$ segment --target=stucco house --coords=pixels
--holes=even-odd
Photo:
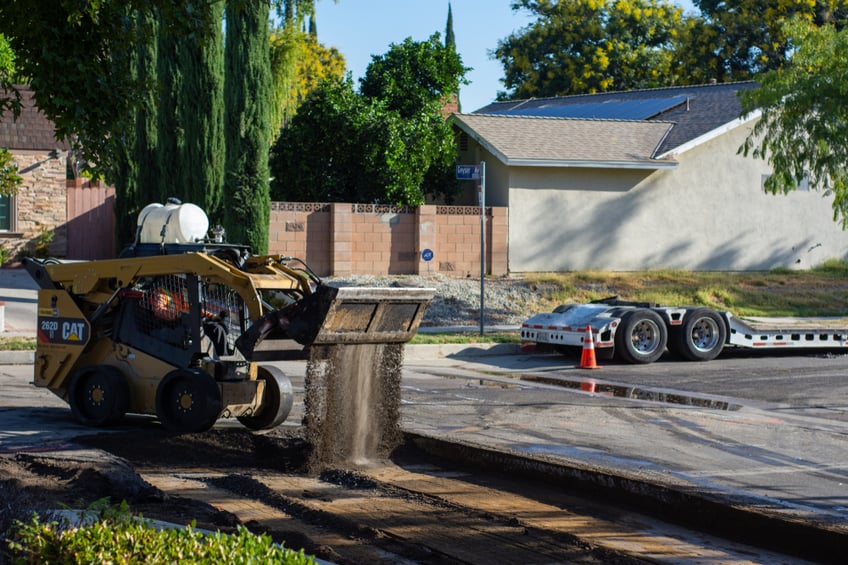
[[[766,270],[776,268],[810,268],[828,259],[848,257],[848,236],[833,219],[831,200],[803,187],[788,196],[765,194],[762,181],[771,173],[767,162],[737,154],[758,115],[742,116],[737,92],[755,87],[752,81],[493,103],[470,114],[455,114],[452,119],[460,142],[460,163],[485,162],[486,205],[509,207],[508,267],[511,272],[585,270],[633,270],[666,268],[694,270]]]

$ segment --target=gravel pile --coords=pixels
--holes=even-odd
[[[425,313],[421,327],[466,326],[475,326],[479,324],[480,293],[480,278],[452,278],[439,274],[429,275],[371,276],[361,275],[326,279],[333,286],[415,287],[436,288],[435,296]],[[517,326],[534,314],[544,310],[541,293],[521,278],[511,277],[485,279],[484,325]]]

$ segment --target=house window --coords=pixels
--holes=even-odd
[[[12,227],[12,206],[11,197],[9,196],[0,195],[0,231],[11,231]]]

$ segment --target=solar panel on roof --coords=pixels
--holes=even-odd
[[[675,97],[634,100],[613,100],[601,102],[581,103],[565,103],[553,100],[539,101],[538,105],[529,104],[512,109],[490,112],[501,115],[550,117],[569,118],[602,119],[643,120],[650,118],[686,102],[687,96],[675,96]]]

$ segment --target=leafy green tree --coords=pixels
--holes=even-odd
[[[387,101],[389,109],[398,111],[403,118],[410,118],[423,111],[438,111],[437,105],[442,104],[445,97],[458,92],[460,83],[465,82],[463,77],[469,69],[463,66],[461,59],[454,48],[443,45],[440,41],[440,36],[437,32],[425,41],[417,42],[408,37],[400,44],[391,44],[388,52],[383,55],[373,56],[364,76],[360,81],[360,93],[366,97]]]
[[[848,29],[839,30],[833,25],[826,24],[820,27],[799,19],[787,25],[784,31],[796,47],[789,64],[781,69],[770,71],[759,76],[760,87],[744,94],[742,101],[745,112],[758,111],[762,114],[740,151],[744,154],[767,160],[773,168],[773,173],[765,182],[765,189],[772,193],[789,193],[805,182],[833,198],[834,221],[839,221],[844,229],[848,229],[848,137],[845,132],[848,121],[848,105],[845,100],[848,83],[844,57],[848,50]]]
[[[6,148],[0,148],[0,196],[10,196],[15,194],[19,185],[23,181],[22,177],[18,174],[18,168],[11,153]]]
[[[493,54],[503,65],[507,90],[498,94],[498,99],[540,97],[664,86],[676,82],[673,56],[676,38],[683,26],[682,9],[667,0],[516,0],[512,4],[514,10],[526,9],[538,17],[537,21],[499,42]]]
[[[306,33],[292,26],[287,26],[274,31],[271,35],[271,65],[273,80],[272,130],[275,139],[279,131],[295,114],[299,105],[303,102],[309,93],[325,80],[337,80],[343,78],[346,65],[343,55],[335,48],[322,45],[314,33]]]
[[[455,194],[456,182],[447,175],[456,158],[453,134],[441,115],[441,105],[445,97],[455,92],[466,71],[458,55],[440,44],[437,34],[424,42],[405,41],[400,45],[392,45],[386,55],[373,57],[361,84],[361,93],[355,93],[351,78],[327,81],[312,92],[280,135],[272,151],[271,166],[273,178],[272,194],[275,199],[302,201],[338,201],[371,202],[404,205],[424,204],[426,194]]]
[[[0,33],[0,86],[10,85],[12,83],[15,76],[15,57],[12,49],[3,33]]]
[[[266,253],[268,248],[268,230],[270,207],[268,155],[269,151],[271,90],[269,27],[269,8],[266,2],[246,2],[228,5],[226,16],[226,82],[225,91],[226,113],[226,173],[227,203],[223,211],[224,224],[230,241],[249,244],[256,253]]]
[[[56,126],[58,136],[72,142],[87,163],[108,178],[114,178],[130,142],[126,133],[132,131],[135,110],[153,85],[134,79],[130,68],[138,40],[138,29],[128,13],[156,9],[162,25],[175,26],[188,35],[208,25],[209,11],[197,11],[187,15],[173,0],[81,0],[70,2],[33,2],[29,0],[6,0],[0,4],[0,28],[15,54],[16,73],[29,79],[38,107]],[[7,97],[1,104],[9,106],[14,99]]]
[[[12,155],[6,148],[0,148],[0,196],[8,196],[14,194],[22,181]],[[4,35],[0,32],[0,88],[10,86],[15,75],[14,54],[9,44]],[[2,112],[2,105],[0,105],[0,112]]]
[[[369,131],[379,131],[380,110],[355,93],[351,79],[339,81],[327,81],[312,92],[280,135],[272,150],[271,171],[273,178],[272,197],[279,200],[331,202],[340,201],[370,201],[380,196],[381,189],[367,172],[368,164]]]

